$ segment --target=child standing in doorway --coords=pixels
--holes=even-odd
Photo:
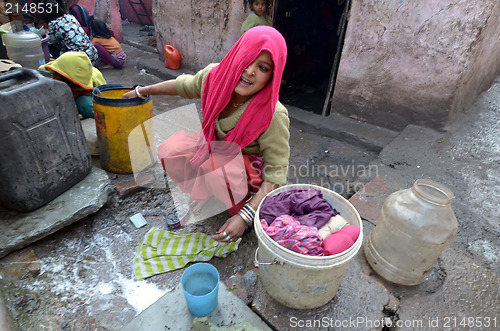
[[[98,51],[98,54],[102,64],[101,66],[99,62],[96,66],[101,69],[114,68],[121,69],[126,61],[126,55],[118,41],[113,36],[111,31],[107,27],[105,23],[92,17],[90,23],[90,32],[92,39],[92,43]]]
[[[244,6],[250,8],[251,12],[243,23],[240,31],[241,35],[251,28],[255,26],[262,26],[260,25],[272,26],[272,18],[268,15],[271,7],[271,0],[244,0]]]

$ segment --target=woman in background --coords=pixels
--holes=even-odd
[[[92,43],[97,49],[99,57],[103,64],[96,64],[99,69],[114,68],[121,69],[126,61],[126,55],[118,41],[113,36],[112,32],[107,27],[105,23],[92,17],[90,20],[90,32],[92,39]]]
[[[52,58],[57,58],[62,54],[68,51],[81,52],[86,53],[92,63],[95,64],[99,57],[97,50],[93,45],[90,39],[76,18],[70,14],[66,14],[65,7],[54,0],[47,0],[43,2],[45,9],[40,15],[47,25],[48,28],[49,40],[48,44]]]

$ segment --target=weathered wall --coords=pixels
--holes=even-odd
[[[145,24],[150,25],[148,18],[142,15],[142,20],[137,16],[132,8],[132,6],[128,0],[121,0],[121,15],[123,20],[127,19],[132,22],[139,24]],[[151,19],[153,20],[152,11],[152,0],[142,0],[146,9],[146,13],[149,14]],[[138,13],[143,13],[144,11],[140,5],[135,4],[134,7]],[[138,1],[133,1],[136,2]]]
[[[488,88],[500,70],[500,5],[498,0],[454,0],[446,1],[424,0],[417,1],[371,0],[353,0],[332,103],[332,111],[386,127],[399,130],[411,123],[440,129],[455,118],[458,114],[467,109],[481,92]]]
[[[480,28],[477,40],[470,40],[470,46],[474,51],[467,65],[467,69],[464,74],[457,82],[457,93],[450,111],[449,122],[453,121],[454,118],[471,107],[479,94],[490,87],[498,72],[500,72],[500,2],[496,1],[496,5],[492,10],[491,14]]]
[[[239,38],[241,25],[248,13],[243,11],[243,0],[194,0],[187,2],[168,0],[153,0],[153,12],[158,49],[161,60],[165,58],[163,49],[167,42],[179,50],[182,57],[181,67],[193,70],[198,70],[213,62],[219,62]]]

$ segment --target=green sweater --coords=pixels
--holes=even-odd
[[[247,146],[241,151],[245,154],[257,153],[264,159],[264,167],[262,176],[264,180],[281,185],[286,183],[290,150],[289,145],[289,121],[287,109],[278,101],[276,105],[274,114],[271,122],[268,128],[254,141]],[[175,86],[179,96],[190,99],[195,98],[201,98],[205,79],[209,72],[216,64],[211,64],[194,75],[182,75],[177,77]],[[222,140],[228,132],[234,128],[242,114],[251,100],[250,99],[238,108],[233,114],[228,117],[217,120],[215,128],[217,139]]]
[[[241,28],[240,33],[243,34],[252,27],[264,25],[268,26],[272,26],[272,21],[270,17],[263,15],[264,16],[259,16],[254,12],[252,10],[243,23]]]

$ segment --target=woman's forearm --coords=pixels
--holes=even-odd
[[[146,86],[140,86],[135,89],[125,93],[122,96],[122,98],[129,98],[140,97],[144,98],[150,95],[178,95],[175,85],[175,79],[172,79],[155,84]],[[139,93],[139,96],[136,92],[136,89]]]
[[[145,96],[152,95],[178,95],[177,91],[175,87],[175,79],[171,79],[173,80],[169,80],[152,85],[141,87],[138,88],[139,91],[141,95]]]
[[[274,183],[270,182],[264,180],[259,189],[257,193],[253,196],[251,200],[249,201],[256,210],[266,195],[275,189],[279,187],[279,185]]]

